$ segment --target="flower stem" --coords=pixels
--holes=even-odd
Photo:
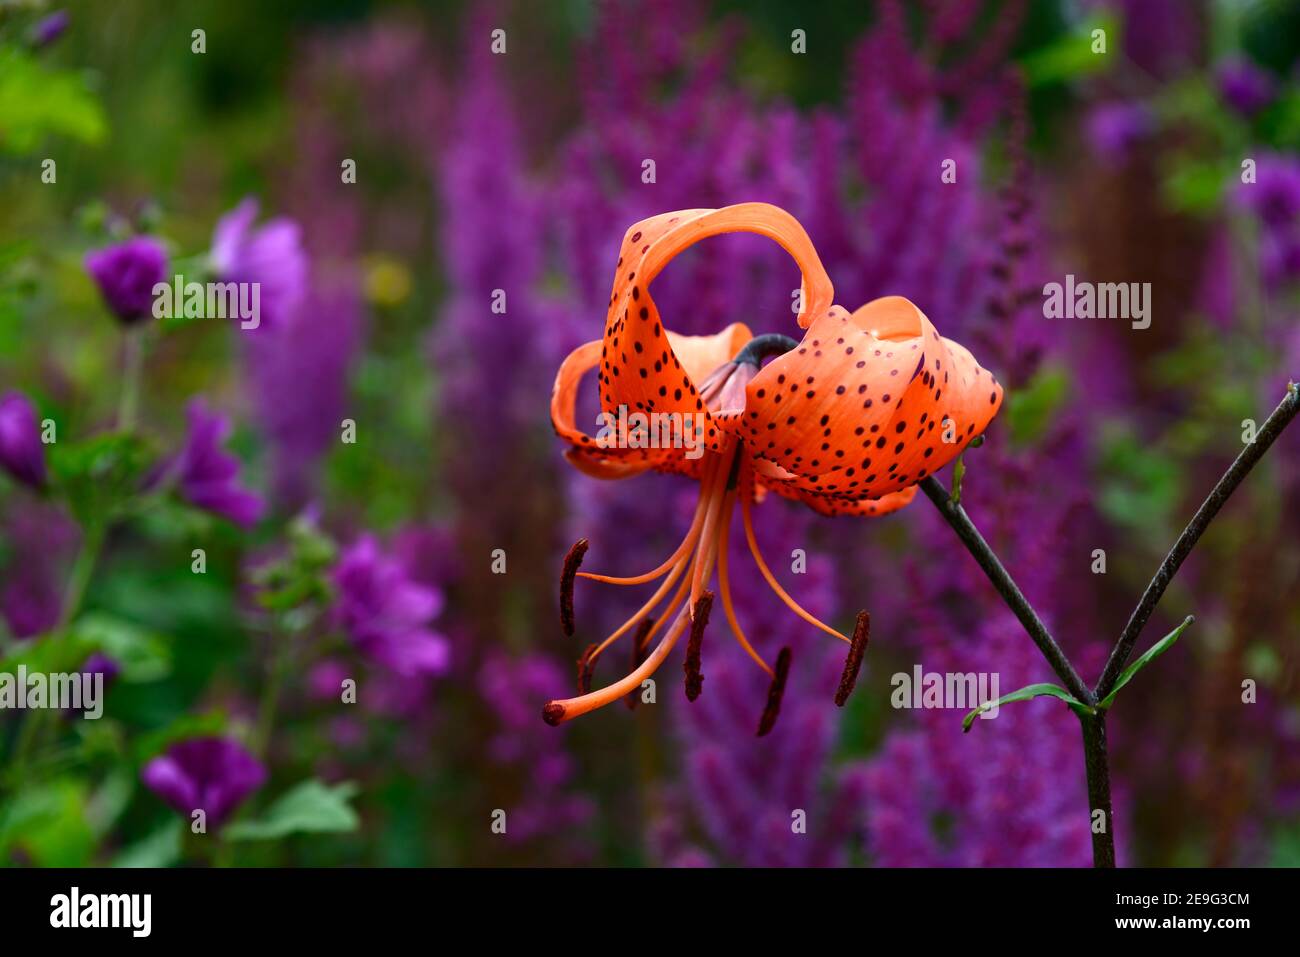
[[[49,647],[56,652],[48,659],[58,667],[64,667],[57,654],[65,643],[69,626],[78,614],[105,539],[102,525],[95,524],[87,527],[67,585],[58,621],[45,639]],[[46,730],[52,709],[37,709],[25,718],[15,746],[12,774],[14,787],[21,787],[33,753],[37,749]]]
[[[1209,494],[1177,540],[1158,569],[1133,612],[1110,656],[1096,689],[1097,698],[1103,698],[1111,692],[1130,656],[1137,639],[1167,587],[1201,536],[1227,500],[1300,410],[1300,386],[1292,382],[1285,396],[1257,433],[1253,442],[1246,446]]]
[[[1093,715],[1080,717],[1083,735],[1088,796],[1091,820],[1094,868],[1114,868],[1116,864],[1108,752],[1104,710]],[[1102,815],[1100,821],[1095,820],[1095,815],[1100,811]]]
[[[948,490],[933,476],[929,476],[920,483],[920,488],[933,503],[973,556],[1008,606],[1013,611],[1064,685],[1078,700],[1092,706],[1096,699],[1077,673],[1046,627],[962,507],[951,500]]]
[[[123,343],[123,367],[122,386],[117,417],[117,426],[120,431],[129,432],[133,430],[136,423],[144,356],[144,328],[139,326],[126,328]]]
[[[1232,493],[1300,411],[1300,386],[1291,382],[1285,396],[1250,443],[1219,480],[1177,540],[1146,589],[1115,646],[1094,691],[1083,685],[1071,664],[965,512],[932,475],[919,485],[973,555],[1009,608],[1014,612],[1062,682],[1080,701],[1092,706],[1111,693],[1141,632],[1174,575]],[[1094,824],[1092,838],[1095,868],[1115,867],[1114,831],[1105,712],[1081,716],[1090,812],[1103,811],[1101,831]]]
[[[276,716],[278,702],[288,667],[292,642],[292,636],[279,626],[272,630],[271,640],[277,645],[272,651],[272,660],[259,705],[257,722],[252,743],[252,751],[260,758],[264,758],[268,750]]]

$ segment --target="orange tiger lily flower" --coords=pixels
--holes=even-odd
[[[752,508],[768,492],[799,501],[824,514],[878,516],[897,510],[914,499],[917,482],[952,461],[991,422],[1002,401],[1003,389],[962,345],[941,337],[926,316],[905,297],[880,298],[851,313],[833,303],[833,287],[804,229],[789,213],[767,204],[749,203],[722,208],[676,211],[645,219],[627,230],[620,251],[603,337],[574,349],[558,370],[550,409],[555,430],[570,446],[565,455],[575,467],[598,478],[627,478],[649,470],[686,474],[700,482],[700,499],[681,545],[659,567],[638,576],[618,577],[578,571],[588,543],[579,541],[567,556],[561,582],[561,618],[566,635],[573,632],[573,588],[576,577],[625,586],[662,582],[639,610],[603,642],[590,646],[578,662],[580,694],[544,705],[544,720],[556,725],[630,694],[659,667],[683,635],[689,634],[685,668],[688,697],[694,700],[702,685],[699,644],[715,597],[708,589],[715,569],[724,616],[740,646],[773,680],[758,732],[765,735],[776,718],[791,658],[787,648],[772,667],[747,641],[731,599],[727,546],[733,512],[739,503],[745,537],[759,571],[778,597],[801,619],[850,645],[836,703],[842,704],[855,683],[867,639],[869,616],[861,612],[853,637],[846,636],[803,609],[777,582],[758,547]],[[801,343],[780,335],[755,336],[739,321],[711,336],[682,336],[664,328],[649,285],[674,256],[702,238],[740,230],[770,237],[791,255],[802,272]],[[633,671],[605,688],[590,690],[593,666],[607,648],[631,632]],[[577,427],[574,410],[580,381],[596,368],[602,416],[609,427],[593,438]],[[655,421],[675,426],[668,442],[655,442]]]

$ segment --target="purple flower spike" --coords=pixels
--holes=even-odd
[[[46,471],[43,445],[40,438],[40,429],[36,408],[26,396],[18,392],[9,392],[0,399],[0,466],[18,480],[36,489],[44,487],[46,480]]]
[[[306,291],[308,276],[308,259],[302,244],[300,226],[294,221],[284,217],[273,218],[258,228],[253,227],[259,208],[256,200],[247,198],[219,221],[215,227],[210,255],[214,270],[222,281],[256,283],[260,285],[260,311],[259,324],[274,327],[291,320]]]
[[[196,399],[188,405],[189,431],[185,446],[175,464],[181,495],[188,501],[199,508],[224,517],[246,528],[256,523],[264,511],[264,503],[260,497],[242,487],[238,482],[239,460],[223,449],[222,444],[231,429],[228,418],[219,413],[209,412],[202,400]]]
[[[209,827],[218,828],[242,802],[265,782],[267,774],[262,764],[238,742],[232,739],[212,737],[193,739],[174,744],[162,755],[149,762],[141,772],[144,784],[175,810],[188,816],[198,809],[204,810]]]
[[[1249,116],[1268,105],[1273,99],[1276,87],[1273,76],[1250,61],[1243,59],[1233,59],[1220,64],[1216,72],[1216,76],[1220,94],[1227,103],[1239,113]]]
[[[335,615],[361,653],[403,676],[434,675],[445,672],[449,666],[450,648],[446,638],[427,626],[441,612],[442,594],[412,580],[405,566],[398,560],[382,554],[374,537],[362,537],[344,552],[334,571],[334,580],[339,592]]]
[[[152,237],[139,236],[109,247],[89,253],[84,260],[85,267],[98,286],[107,306],[124,323],[133,323],[151,315],[154,285],[166,280],[167,255],[160,242]]]

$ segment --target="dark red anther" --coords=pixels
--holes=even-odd
[[[704,630],[707,625],[713,599],[713,592],[705,591],[700,596],[695,605],[684,665],[686,695],[689,701],[696,701],[702,690],[703,677],[701,669],[701,647]]]
[[[574,610],[574,587],[576,576],[589,545],[588,540],[584,538],[576,542],[565,556],[560,585],[560,615],[562,628],[566,636],[571,636],[574,632],[575,615]]]
[[[791,663],[791,652],[789,647],[783,647],[779,653],[772,682],[769,689],[767,702],[759,723],[757,737],[766,736],[772,729],[779,715],[781,703]]]
[[[858,614],[851,643],[835,698],[837,706],[843,706],[854,689],[862,663],[869,638],[870,614],[864,610]]]

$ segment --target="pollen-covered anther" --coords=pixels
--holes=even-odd
[[[600,646],[596,643],[590,643],[577,660],[577,686],[579,695],[590,693],[592,677],[595,663],[594,654]]]
[[[631,667],[630,671],[634,672],[645,662],[647,637],[654,625],[656,618],[648,617],[642,620],[632,643]],[[624,703],[629,710],[635,709],[640,701],[640,691],[634,691],[624,696]]]
[[[842,708],[854,689],[860,670],[869,638],[870,614],[864,610],[859,612],[846,661],[835,697],[835,703]]]
[[[576,576],[589,545],[589,541],[584,538],[577,541],[566,554],[563,565],[560,587],[560,615],[562,628],[565,635],[570,637],[574,632],[575,623],[574,602],[574,587]]]
[[[713,592],[705,591],[696,602],[686,654],[684,666],[686,695],[689,701],[695,701],[700,695],[704,678],[701,669],[701,647],[704,630],[707,624],[713,600]]]
[[[789,647],[783,647],[778,656],[768,694],[768,699],[760,720],[757,733],[758,737],[766,736],[773,728],[778,717],[791,662],[791,652]]]
[[[542,715],[545,722],[551,726],[558,726],[565,718],[566,710],[564,706],[555,702],[549,702],[542,708]]]

